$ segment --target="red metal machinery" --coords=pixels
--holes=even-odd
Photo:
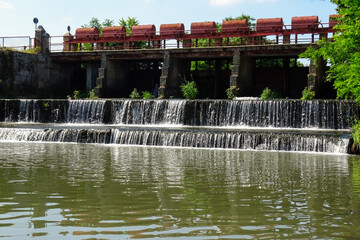
[[[214,22],[194,22],[196,23],[191,23],[191,35],[197,35],[202,37],[203,38],[207,38],[213,36],[217,33],[216,23]]]
[[[276,35],[276,42],[278,45],[279,41],[279,34],[282,34],[284,31],[284,23],[282,18],[266,18],[262,19],[257,19],[256,28],[257,34],[258,32],[261,36],[272,35]],[[260,45],[262,42],[262,37],[260,37]]]
[[[198,39],[201,38],[208,38],[209,40],[209,46],[211,46],[211,39],[215,38],[217,34],[217,30],[216,23],[214,22],[194,22],[196,23],[191,23],[191,33],[190,35],[191,39],[195,39],[195,47],[198,47]],[[187,43],[186,45],[188,46],[189,44]]]
[[[98,40],[99,38],[99,32],[98,28],[78,28],[77,30],[76,28],[75,36],[76,40],[78,43],[85,42],[94,42]]]
[[[223,21],[222,24],[222,34],[226,34],[224,35],[230,34],[245,35],[249,34],[250,30],[247,19],[242,19],[244,20],[235,20]]]
[[[318,31],[320,22],[319,24],[318,16],[305,16],[303,17],[292,17],[292,25],[291,32],[295,34],[295,42],[297,45],[298,41],[298,34],[304,34],[311,33],[312,35],[312,41],[310,42],[314,43],[314,35],[316,31]]]
[[[104,27],[102,30],[102,37],[105,43],[106,42],[115,42],[124,40],[126,36],[126,28],[123,26],[113,26],[111,27]]]
[[[133,40],[145,41],[149,41],[153,40],[156,34],[156,29],[155,25],[138,25],[132,27],[132,33],[131,35]]]
[[[276,35],[283,32],[284,23],[282,18],[265,18],[263,19],[257,19],[256,27],[256,31],[259,33],[268,33],[266,34],[272,33],[275,35]]]
[[[329,18],[329,28],[333,28],[338,22],[336,19],[342,16],[340,15],[330,15]]]
[[[175,24],[161,24],[160,27],[160,34],[161,38],[171,39],[175,39],[182,38],[185,34],[185,28],[183,23],[177,23]]]
[[[184,38],[185,34],[185,28],[183,23],[177,23],[173,24],[161,24],[160,27],[160,40],[163,40],[163,47],[166,48],[166,39],[176,39],[177,41],[177,45],[178,49],[180,45],[180,40]]]
[[[310,33],[318,30],[319,24],[318,16],[305,16],[301,17],[292,17],[292,22],[291,27],[292,25],[292,31],[294,31],[306,33]]]

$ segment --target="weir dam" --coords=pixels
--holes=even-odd
[[[351,127],[354,117],[360,113],[354,102],[335,100],[315,100],[311,101],[295,100],[212,100],[140,100],[122,99],[84,100],[0,100],[0,141],[29,141],[86,143],[132,145],[171,147],[209,148],[224,149],[291,151],[297,151],[327,153],[351,153]]]

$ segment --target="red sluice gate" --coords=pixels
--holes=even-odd
[[[317,31],[319,27],[320,22],[319,24],[318,16],[305,16],[301,17],[292,17],[291,30],[296,31],[308,31],[312,32],[313,31]]]
[[[160,35],[161,37],[170,38],[175,38],[175,39],[184,37],[185,33],[185,28],[183,23],[177,23],[173,24],[161,24],[160,27]]]
[[[235,20],[223,21],[222,24],[222,33],[227,34],[232,34],[237,33],[243,35],[247,34],[251,31],[250,30],[247,19],[242,19],[244,20]]]
[[[266,18],[262,19],[257,19],[256,27],[256,31],[262,33],[279,33],[283,32],[284,28],[284,23],[282,18]]]

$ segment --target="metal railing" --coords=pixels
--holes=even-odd
[[[219,32],[220,36],[205,36],[200,37],[196,35],[192,37],[191,30],[184,30],[184,37],[176,39],[161,39],[161,35],[159,31],[155,33],[154,38],[148,41],[142,41],[146,44],[141,44],[140,47],[136,44],[131,44],[140,40],[131,39],[131,36],[127,36],[126,39],[110,44],[104,41],[100,38],[92,43],[87,44],[94,47],[90,50],[112,50],[135,49],[164,49],[194,47],[205,47],[228,46],[255,45],[293,44],[304,44],[317,42],[321,37],[320,33],[307,33],[287,32],[288,38],[285,39],[286,35],[285,32],[279,33],[263,33],[258,31],[253,27],[251,27],[252,32],[246,36],[232,37],[222,37],[220,30]],[[9,48],[20,51],[28,50],[34,48],[35,43],[34,39],[29,36],[15,36],[11,37],[0,37],[0,48]],[[50,36],[49,41],[49,48],[50,52],[59,52],[63,51],[64,43],[64,36],[56,35],[58,36]],[[86,48],[79,43],[79,46],[76,51],[89,50],[88,47]],[[329,38],[332,34],[331,31],[327,31],[326,33]],[[288,31],[289,26],[284,25],[284,31]],[[204,39],[197,45],[198,39],[202,38]],[[220,41],[216,42],[216,38],[221,37]],[[194,40],[190,42],[185,43],[186,40]],[[205,41],[208,40],[208,45]]]
[[[32,38],[29,36],[13,36],[9,37],[0,37],[0,48],[8,48],[21,51],[30,49],[34,48],[34,38]]]

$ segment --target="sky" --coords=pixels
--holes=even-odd
[[[286,25],[291,23],[291,17],[296,16],[319,16],[320,22],[327,23],[330,15],[335,13],[335,5],[328,0],[96,0],[0,0],[0,37],[19,36],[27,36],[34,37],[34,31],[35,27],[33,21],[35,17],[39,20],[38,24],[43,26],[52,37],[64,35],[67,31],[67,26],[71,26],[71,33],[74,34],[76,29],[82,25],[88,23],[92,17],[98,18],[101,22],[107,19],[114,20],[116,24],[120,18],[135,17],[142,24],[154,24],[158,30],[162,23],[185,23],[185,29],[190,29],[190,23],[195,22],[211,21],[220,22],[225,18],[230,16],[235,17],[246,14],[256,19],[261,18],[269,18],[282,17]]]

